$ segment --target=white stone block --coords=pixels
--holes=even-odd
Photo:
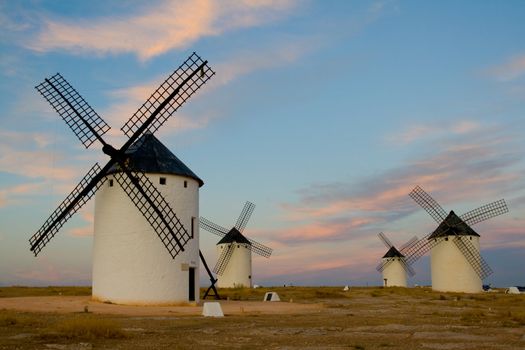
[[[205,302],[203,305],[203,316],[208,317],[224,317],[224,315],[221,306],[219,302]]]
[[[275,292],[267,292],[264,297],[263,301],[280,301],[280,299],[277,293]]]

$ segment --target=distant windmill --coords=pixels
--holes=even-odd
[[[211,68],[194,52],[158,88],[121,129],[129,138],[118,150],[101,138],[110,128],[107,124],[59,73],[45,80],[36,88],[64,120],[86,148],[98,140],[102,146],[102,151],[111,158],[103,168],[96,163],[30,240],[31,250],[36,256],[66,222],[75,213],[97,192],[95,210],[95,227],[93,257],[93,298],[105,301],[128,304],[157,304],[179,302],[198,301],[199,294],[198,267],[199,256],[205,261],[199,250],[196,220],[198,216],[198,191],[203,182],[152,135],[181,105],[215,74]],[[113,187],[115,181],[120,185]]]
[[[247,201],[234,227],[229,230],[214,223],[203,217],[200,218],[200,223],[204,229],[223,238],[217,244],[218,260],[213,270],[218,276],[218,286],[222,288],[230,288],[242,286],[247,287],[252,287],[252,272],[251,253],[252,251],[269,259],[272,249],[260,243],[245,237],[242,233],[256,206],[252,203]]]
[[[383,279],[385,287],[391,287],[396,286],[403,287],[407,287],[407,274],[414,277],[415,272],[406,261],[406,257],[403,253],[406,248],[417,241],[417,237],[414,237],[402,246],[398,250],[384,234],[383,232],[379,232],[378,236],[388,249],[388,250],[382,258],[380,263],[376,268],[377,271],[382,272]]]
[[[485,205],[459,216],[452,211],[447,215],[446,211],[428,194],[417,185],[410,195],[420,206],[424,208],[439,225],[436,229],[408,247],[404,250],[410,255],[407,259],[407,263],[411,264],[431,250],[431,270],[432,288],[437,291],[472,292],[482,292],[482,280],[492,274],[492,270],[480,255],[479,235],[470,226],[508,212],[507,205],[503,199]]]

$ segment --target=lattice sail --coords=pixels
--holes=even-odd
[[[212,222],[204,217],[200,217],[199,221],[202,228],[206,230],[211,233],[213,233],[219,236],[223,237],[230,231],[225,228]]]
[[[168,118],[190,97],[216,73],[207,65],[207,61],[202,60],[195,52],[187,58],[157,89],[150,97],[125,124],[121,129],[129,138],[137,132],[137,131],[157,110],[163,103],[169,99],[169,101],[157,114],[154,121],[143,131],[154,133],[159,127],[163,125]]]
[[[186,244],[192,237],[180,221],[173,210],[155,186],[143,172],[128,172],[124,173],[120,172],[113,174],[116,180],[157,234],[167,249],[170,255],[174,258],[181,252]]]
[[[443,208],[427,193],[419,186],[416,186],[409,194],[410,197],[431,215],[431,216],[436,222],[440,223],[446,218],[447,214]]]
[[[264,257],[268,258],[272,255],[273,249],[266,246],[249,238],[247,238],[248,240],[251,244],[250,249],[257,254]]]
[[[248,201],[247,201],[239,217],[235,226],[236,227],[238,231],[242,233],[254,210],[255,206],[254,204]]]
[[[387,248],[389,248],[393,247],[393,245],[392,243],[386,236],[383,232],[381,232],[377,234],[379,235],[378,236],[383,243]]]
[[[468,212],[464,214],[460,217],[465,223],[469,225],[473,225],[491,218],[497,216],[501,215],[509,211],[504,199],[502,199],[497,201],[490,203]]]
[[[39,92],[51,105],[71,129],[87,149],[97,138],[96,133],[101,136],[111,129],[109,126],[92,108],[64,78],[58,73],[36,86],[36,88]]]
[[[98,163],[96,163],[73,190],[50,216],[43,225],[30,239],[31,250],[36,257],[43,248],[56,234],[69,218],[75,214],[92,197],[105,181],[104,177],[97,179],[100,175],[101,169]]]
[[[482,280],[489,276],[493,271],[481,256],[479,252],[476,248],[470,241],[466,239],[462,239],[462,236],[456,236],[453,240],[457,247],[463,254],[472,267]]]
[[[230,243],[221,253],[213,270],[217,275],[222,275],[224,272],[230,260],[232,255],[235,248],[234,244]]]
[[[405,255],[407,264],[412,265],[416,261],[423,256],[428,252],[434,247],[442,241],[442,238],[436,238],[428,239],[432,234],[432,232],[426,235],[409,246],[405,247],[403,254]]]

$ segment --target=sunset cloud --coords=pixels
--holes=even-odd
[[[520,55],[516,55],[510,58],[505,62],[499,65],[493,67],[487,70],[487,73],[498,80],[503,82],[510,81],[514,80],[524,75],[525,75],[525,54]]]
[[[443,137],[439,141],[443,146],[438,151],[422,156],[376,176],[352,183],[339,182],[314,185],[298,190],[299,200],[295,203],[286,203],[282,205],[285,219],[298,225],[276,236],[277,240],[286,242],[295,240],[302,241],[332,239],[338,239],[344,231],[351,232],[353,237],[385,229],[400,220],[421,209],[407,195],[417,184],[440,200],[447,211],[446,203],[483,200],[479,205],[505,197],[512,199],[525,184],[519,168],[524,155],[511,146],[515,140],[512,136],[494,135],[494,129],[490,128],[480,132],[480,126],[466,124],[461,128],[461,133],[477,131],[478,143],[464,141],[460,135]],[[342,222],[340,218],[347,218],[347,222]]]
[[[99,54],[135,53],[142,61],[175,49],[187,48],[201,38],[219,35],[227,31],[258,26],[278,19],[290,13],[295,8],[295,1],[288,0],[280,1],[241,1],[193,0],[173,1],[160,1],[154,6],[141,8],[139,13],[112,17],[88,19],[78,21],[46,19],[40,33],[25,45],[31,49],[42,52],[64,50],[79,54],[93,52]]]

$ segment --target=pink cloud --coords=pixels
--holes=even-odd
[[[290,0],[278,1],[243,1],[193,0],[171,1],[165,0],[158,3],[150,9],[142,8],[140,13],[126,16],[93,19],[74,22],[47,20],[41,33],[33,40],[27,43],[28,47],[41,52],[63,49],[75,53],[95,52],[101,54],[108,54],[132,52],[138,55],[140,59],[145,60],[173,49],[186,48],[203,37],[216,36],[228,31],[256,26],[276,20],[290,13],[295,6],[295,1]]]
[[[391,142],[397,144],[404,145],[421,140],[427,140],[449,134],[461,135],[471,133],[478,130],[482,127],[478,122],[470,120],[460,120],[451,125],[444,123],[440,124],[436,123],[425,125],[412,125],[405,130],[391,135],[387,139]]]
[[[487,70],[488,74],[501,81],[510,81],[519,78],[525,74],[525,55],[517,55],[510,58],[504,63],[493,67]]]
[[[93,234],[94,227],[93,226],[94,222],[94,218],[93,209],[91,205],[89,209],[83,208],[81,212],[80,213],[82,218],[88,225],[83,226],[70,229],[67,233],[71,236],[78,237],[92,236]]]

